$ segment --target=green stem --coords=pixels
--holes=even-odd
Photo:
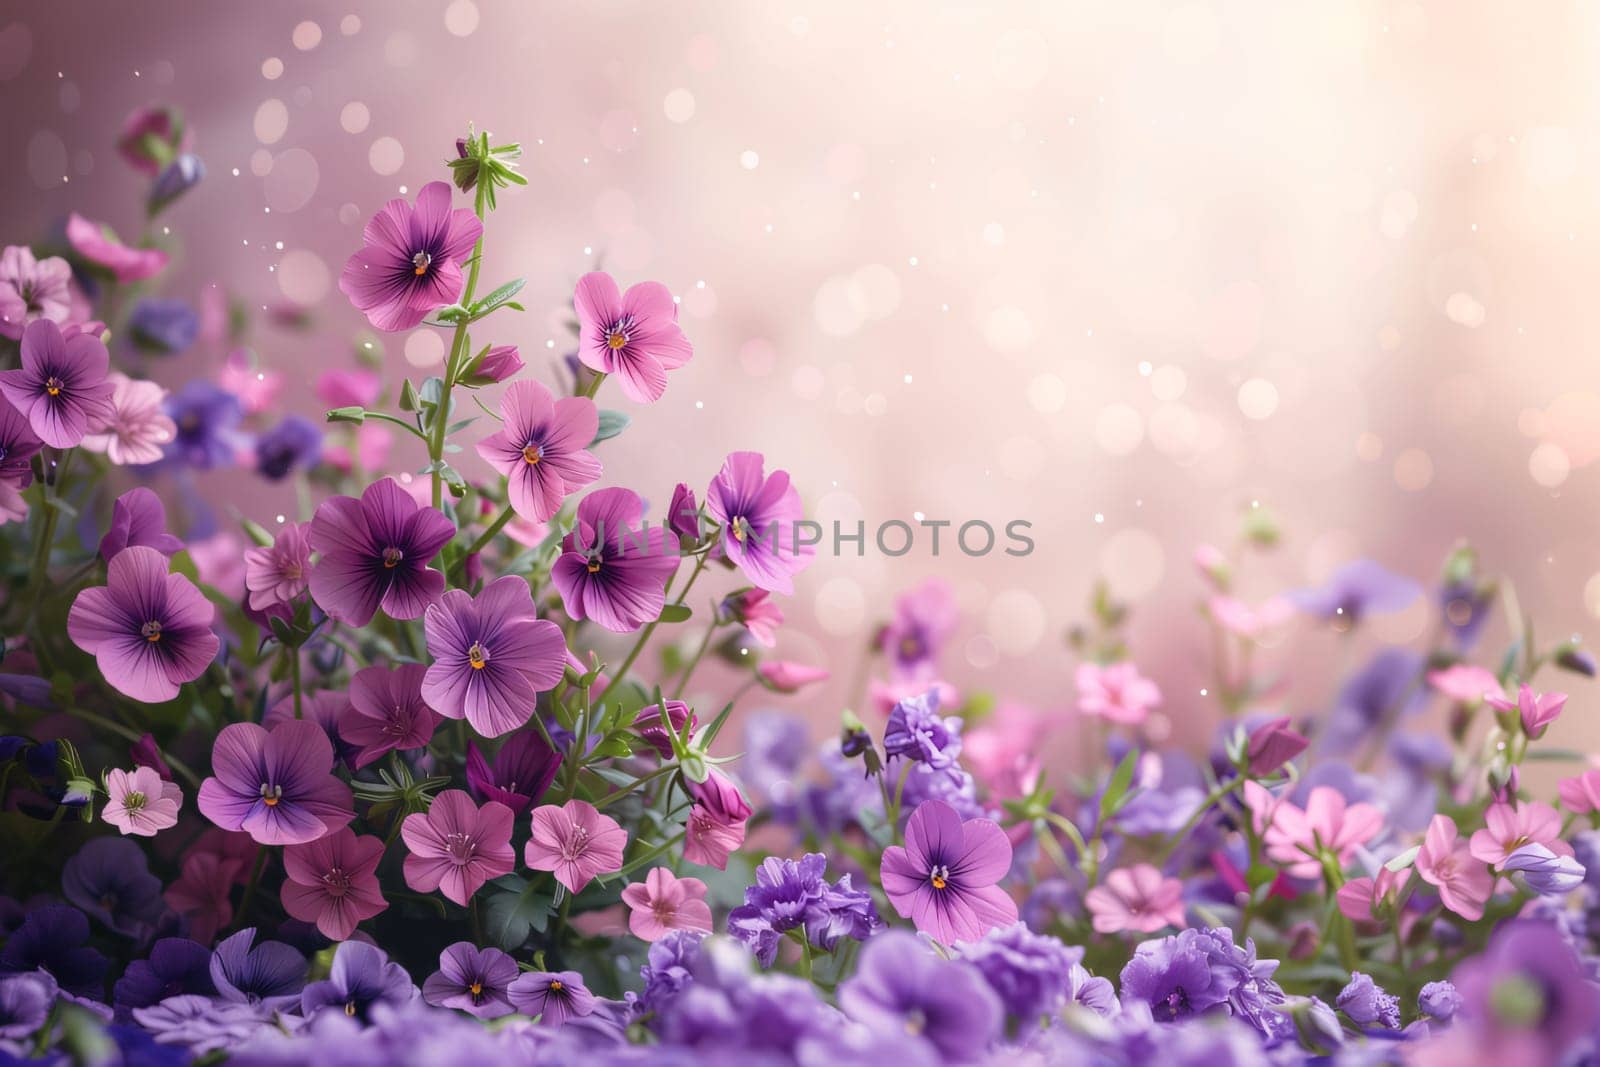
[[[465,317],[456,326],[450,354],[445,370],[429,436],[429,455],[432,469],[431,499],[433,508],[441,509],[443,483],[441,465],[450,410],[450,395],[466,344],[469,323]],[[471,305],[480,271],[483,243],[482,230],[474,246],[467,279],[459,303],[464,307]],[[485,183],[478,183],[473,212],[481,222],[485,217]]]
[[[113,720],[77,707],[67,707],[67,713],[101,729],[110,731],[132,742],[140,741],[143,735]],[[164,751],[162,757],[175,774],[183,778],[193,789],[198,790],[201,781],[198,775],[183,762]]]
[[[718,620],[713,616],[698,647],[684,668],[672,699],[681,699],[687,687],[691,676],[711,644],[712,638],[718,626]]]
[[[464,552],[449,569],[449,576],[453,581],[465,565],[467,559],[485,548],[504,528],[515,515],[514,508],[508,503],[492,523]]]
[[[32,560],[31,572],[33,582],[27,618],[31,620],[35,617],[44,591],[49,584],[48,571],[60,510],[55,504],[61,497],[61,489],[74,452],[70,449],[61,453],[53,476],[46,479],[43,488],[43,511],[37,531]]]
[[[234,924],[235,928],[242,928],[247,917],[261,877],[266,862],[268,850],[266,846],[258,846],[256,859]]]
[[[303,718],[302,674],[302,669],[298,648],[288,648],[288,653],[290,657],[293,688],[295,718],[298,720]]]

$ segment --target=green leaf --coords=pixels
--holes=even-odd
[[[692,617],[692,609],[682,604],[669,604],[664,607],[659,617],[659,621],[663,623],[681,623]]]
[[[484,315],[509,302],[526,284],[526,278],[517,278],[497,288],[490,293],[473,304],[472,311],[475,317]]]
[[[598,428],[595,436],[590,443],[589,447],[620,435],[631,423],[631,417],[621,412],[610,410],[601,410],[598,414]]]
[[[416,390],[409,379],[403,379],[399,400],[399,406],[402,411],[413,412],[419,410],[420,399]]]
[[[1101,798],[1099,810],[1102,821],[1118,810],[1131,785],[1139,753],[1130,751],[1121,761],[1114,771]]]
[[[527,881],[516,875],[505,875],[490,882],[492,889],[485,908],[484,931],[489,940],[509,953],[520,948],[532,932],[544,932],[552,906],[552,899],[536,888],[536,882]]]

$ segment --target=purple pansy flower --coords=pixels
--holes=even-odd
[[[434,660],[422,680],[422,695],[431,707],[450,719],[466,718],[479,733],[488,737],[500,736],[525,724],[534,712],[537,692],[552,689],[565,673],[566,647],[560,628],[553,622],[537,619],[529,585],[521,576],[507,575],[488,585],[474,598],[462,590],[452,590],[426,610],[425,627],[428,649]]]
[[[417,990],[404,968],[390,961],[382,950],[360,941],[344,941],[336,950],[328,979],[308,985],[301,994],[301,1011],[308,1019],[324,1009],[342,1012],[345,1016],[367,1022],[372,1008],[377,1004],[402,1005],[416,998]]]
[[[464,940],[450,946],[439,955],[439,970],[425,980],[421,991],[425,1001],[433,1006],[459,1009],[481,1019],[499,1018],[515,1011],[507,995],[510,986],[520,973],[516,960],[497,948],[479,948]]]
[[[1013,849],[1003,830],[994,821],[982,818],[963,820],[954,807],[936,798],[919,805],[906,824],[905,846],[891,846],[883,852],[881,871],[883,888],[899,915],[912,919],[918,930],[945,944],[979,939],[991,928],[1016,922],[1019,914],[1014,900],[996,884],[1010,870]]]
[[[538,1016],[542,1026],[558,1027],[570,1019],[586,1016],[594,1011],[596,999],[584,983],[581,975],[573,971],[556,972],[528,972],[516,978],[509,986],[508,995],[510,1001],[517,1011],[530,1016]]]
[[[45,970],[0,977],[0,1049],[10,1042],[19,1042],[32,1036],[44,1025],[57,999],[58,987],[53,977]]]
[[[500,747],[491,766],[476,744],[469,742],[465,771],[470,790],[479,802],[498,801],[519,815],[526,811],[545,793],[561,765],[562,758],[536,731],[524,730],[512,734]]]
[[[19,927],[11,933],[0,953],[0,973],[45,971],[65,990],[76,995],[98,997],[103,995],[102,978],[109,962],[100,952],[86,945],[90,935],[89,921],[82,911],[64,905],[54,904],[32,909]]]
[[[763,966],[770,967],[775,960],[781,936],[789,930],[802,927],[812,912],[821,906],[827,887],[823,878],[828,858],[820,853],[807,853],[799,861],[770,856],[756,868],[756,882],[745,890],[745,903],[731,911],[728,918],[728,931],[731,936],[747,946]]]
[[[283,1010],[299,1002],[307,971],[307,961],[299,951],[282,942],[268,941],[254,946],[256,931],[253,927],[241,930],[217,944],[209,963],[210,974],[219,996],[226,1001],[258,1005],[271,1010]]]
[[[1009,1016],[1017,1021],[1021,1031],[1026,1032],[1036,1028],[1043,1017],[1053,1015],[1071,994],[1072,968],[1080,963],[1084,953],[1081,947],[1068,947],[1057,938],[1033,933],[1021,922],[1009,926],[995,928],[978,941],[962,942],[955,946],[957,956],[973,964],[1002,1002]]]
[[[68,615],[67,630],[75,645],[94,656],[103,675],[114,688],[136,700],[153,703],[174,699],[182,684],[198,678],[212,662],[221,643],[211,628],[216,609],[184,575],[168,573],[168,559],[153,547],[137,546],[123,550],[110,560],[106,586],[84,589],[77,595]]]
[[[809,565],[816,552],[813,546],[799,544],[797,525],[803,515],[800,499],[786,472],[779,470],[765,476],[763,455],[755,452],[732,452],[707,491],[706,510],[722,527],[718,551],[739,567],[752,583],[771,592],[793,594],[793,577]]]
[[[163,460],[201,471],[233,465],[238,438],[237,428],[243,416],[243,409],[236,395],[208,381],[192,380],[167,398],[164,407],[175,428],[175,435],[167,447]]]
[[[127,1018],[131,1009],[151,1006],[169,997],[187,994],[210,995],[216,992],[210,971],[211,950],[188,938],[161,938],[153,945],[148,959],[132,961],[113,987],[113,998],[119,1020]]]
[[[578,280],[574,301],[580,325],[578,358],[590,369],[617,376],[626,397],[639,403],[652,403],[666,391],[667,371],[679,368],[692,359],[693,349],[677,323],[677,304],[670,291],[659,282],[645,282],[630,287],[624,295],[609,274],[593,271]]]
[[[275,426],[258,437],[255,444],[256,470],[270,480],[280,480],[297,470],[308,470],[317,464],[322,455],[323,434],[316,424],[300,415],[288,414]]]
[[[401,664],[394,668],[375,666],[358,670],[351,680],[348,703],[342,710],[338,724],[339,737],[359,750],[353,764],[356,770],[369,765],[390,751],[419,749],[427,746],[441,719],[423,700],[421,691],[426,669],[422,664]]]
[[[20,369],[0,371],[0,392],[17,411],[25,415],[34,433],[47,445],[63,449],[76,446],[89,433],[97,430],[111,419],[113,384],[108,380],[109,354],[101,339],[81,332],[65,338],[56,323],[42,318],[29,324],[22,333]]]
[[[140,348],[166,355],[181,353],[193,345],[198,338],[200,327],[199,315],[184,301],[179,299],[146,298],[138,301],[129,317],[127,327],[131,338]]]
[[[213,776],[201,783],[197,806],[210,821],[225,830],[248,832],[259,844],[281,845],[310,843],[347,825],[354,816],[350,787],[330,773],[334,762],[333,744],[319,724],[304,719],[280,722],[270,732],[255,723],[235,723],[223,728],[217,737],[212,756]]]
[[[452,522],[437,509],[420,505],[391,477],[368,486],[359,500],[341,495],[321,502],[311,523],[310,544],[322,556],[311,571],[310,586],[314,600],[334,619],[352,626],[366,626],[380,607],[392,617],[404,620],[419,618],[444,590],[444,574],[426,566],[455,532]]]
[[[849,1017],[884,1035],[930,1045],[945,1062],[968,1063],[979,1061],[990,1044],[1000,1036],[1004,1007],[978,970],[967,964],[941,958],[918,938],[905,931],[891,930],[872,939],[863,948],[856,974],[839,987],[839,1005]]]
[[[501,397],[502,429],[478,442],[477,453],[507,479],[509,500],[518,515],[532,522],[546,522],[559,511],[565,498],[600,478],[603,465],[586,449],[598,432],[598,415],[593,401],[585,396],[556,399],[548,388],[537,381],[527,380],[512,383]]]
[[[483,230],[482,222],[468,209],[451,209],[451,187],[445,182],[429,182],[419,190],[414,206],[402,198],[391,199],[365,226],[363,248],[350,257],[340,277],[339,288],[377,329],[387,331],[409,330],[420,324],[429,312],[454,302],[464,286],[462,268]]]
[[[88,842],[65,864],[62,874],[62,890],[68,900],[108,928],[129,936],[143,936],[159,921],[164,910],[161,880],[150,872],[145,852],[133,842],[120,837],[99,837]]]
[[[31,428],[26,417],[0,397],[0,486],[18,490],[26,488],[33,480],[31,460],[43,445]],[[4,521],[5,508],[0,505],[0,522]]]
[[[677,569],[678,557],[665,551],[665,531],[641,523],[643,507],[638,495],[625,488],[609,488],[589,494],[577,507],[575,529],[563,540],[563,551],[551,570],[567,614],[577,620],[589,619],[605,629],[620,633],[632,632],[659,617],[664,606],[666,582]]]
[[[107,562],[124,549],[133,546],[143,546],[155,549],[163,555],[169,557],[184,549],[184,541],[167,531],[165,508],[159,497],[151,490],[141,486],[124,493],[114,502],[111,526],[100,542],[99,549],[101,555]]]

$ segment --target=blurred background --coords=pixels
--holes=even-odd
[[[1599,3],[1510,8],[1492,1],[1318,3],[1206,0],[1003,3],[749,1],[711,5],[349,0],[327,3],[10,6],[0,20],[0,75],[11,164],[0,170],[5,241],[39,240],[76,209],[135,237],[143,220],[137,183],[111,148],[122,119],[136,104],[174,104],[186,114],[209,177],[163,219],[182,251],[165,293],[197,302],[221,292],[256,312],[247,343],[285,382],[282,407],[318,415],[315,374],[350,365],[361,319],[336,289],[338,273],[380,204],[439,178],[468,122],[523,145],[528,187],[504,195],[487,231],[485,282],[527,275],[526,314],[496,316],[482,341],[519,344],[532,372],[555,383],[574,279],[599,264],[625,284],[655,278],[675,291],[696,358],[648,409],[604,393],[635,425],[603,450],[607,483],[631,486],[661,505],[679,479],[701,491],[729,450],[754,448],[791,473],[820,521],[1030,520],[1033,554],[971,559],[921,540],[907,556],[821,556],[788,602],[779,655],[832,668],[834,680],[787,702],[814,710],[820,732],[853,694],[854,661],[899,593],[932,576],[948,582],[965,612],[944,671],[962,692],[988,690],[1053,713],[1071,707],[1073,657],[1064,640],[1099,576],[1132,607],[1132,655],[1168,694],[1164,711],[1177,737],[1199,740],[1214,719],[1193,552],[1200,542],[1231,548],[1252,503],[1276,516],[1283,539],[1240,571],[1246,600],[1317,582],[1341,562],[1367,555],[1432,587],[1450,547],[1467,538],[1550,636],[1580,634],[1599,614],[1600,374],[1591,288],[1600,273]],[[1293,632],[1276,654],[1289,682],[1277,706],[1299,713],[1327,704],[1338,637]],[[200,488],[263,522],[296,506],[292,491],[220,472]],[[384,337],[388,367],[419,380],[445,352],[438,331]],[[1434,623],[1432,596],[1374,624],[1361,642],[1420,641]],[[219,370],[226,348],[206,342],[149,369],[169,386]],[[1590,744],[1592,693],[1580,685],[1555,740]],[[1496,662],[1507,628],[1495,622],[1484,659]]]

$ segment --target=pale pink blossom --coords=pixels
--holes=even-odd
[[[1469,664],[1459,663],[1441,670],[1430,671],[1426,677],[1430,685],[1455,703],[1470,705],[1475,705],[1487,698],[1503,699],[1505,694],[1496,676],[1487,669]]]
[[[649,871],[644,882],[631,884],[622,890],[621,899],[630,907],[629,927],[634,935],[647,942],[654,942],[673,930],[712,931],[712,914],[706,901],[707,887],[702,880],[691,877],[678,878],[669,868],[658,866]]]
[[[1132,662],[1121,662],[1102,667],[1092,663],[1080,664],[1076,673],[1079,713],[1126,725],[1138,725],[1146,720],[1151,709],[1159,707],[1162,701],[1160,690],[1154,682],[1141,676]]]
[[[249,594],[249,607],[255,611],[264,611],[274,606],[291,602],[308,589],[310,554],[307,523],[289,523],[279,530],[272,545],[252,547],[244,552],[245,573],[244,582]]]
[[[183,795],[179,786],[172,782],[163,780],[157,770],[139,766],[132,771],[113,769],[107,773],[106,784],[108,799],[102,811],[102,817],[109,823],[119,828],[122,834],[149,837],[176,824]]]
[[[830,672],[823,668],[813,667],[799,662],[774,660],[761,663],[757,671],[767,687],[781,693],[789,694],[797,692],[803,687],[824,681],[830,677]]]
[[[82,445],[91,451],[105,454],[112,463],[120,466],[151,464],[162,458],[163,446],[175,439],[177,426],[162,408],[168,392],[155,382],[132,379],[118,371],[107,375],[113,386],[111,397],[111,415],[104,425],[84,437]]]
[[[273,409],[282,386],[282,375],[255,365],[247,349],[238,349],[230,353],[217,375],[217,381],[220,386],[237,397],[245,414],[257,414]]]
[[[1375,878],[1365,876],[1347,881],[1336,893],[1337,906],[1343,914],[1354,922],[1370,923],[1379,920],[1378,908],[1389,900],[1402,881],[1401,874],[1381,865]]]
[[[1143,863],[1113,870],[1106,877],[1104,883],[1089,890],[1085,897],[1085,903],[1093,918],[1093,927],[1097,932],[1110,934],[1128,930],[1144,933],[1151,933],[1169,926],[1183,928],[1186,924],[1182,899],[1183,887],[1179,879],[1166,877],[1154,866]]]
[[[1273,597],[1255,608],[1235,597],[1217,594],[1208,601],[1208,610],[1212,618],[1222,629],[1241,637],[1254,639],[1284,624],[1293,616],[1293,604],[1281,597]]]
[[[69,216],[66,228],[67,240],[82,257],[111,272],[118,282],[124,283],[146,279],[160,272],[167,265],[169,258],[167,253],[158,249],[136,248],[123,244],[109,227],[91,221],[73,212]]]
[[[1486,697],[1487,702],[1499,712],[1518,712],[1524,732],[1530,737],[1538,738],[1544,731],[1561,713],[1568,699],[1567,694],[1557,692],[1537,693],[1527,684],[1522,684],[1519,688],[1517,699],[1514,703],[1506,697]]]
[[[1570,856],[1574,854],[1572,847],[1561,839],[1561,815],[1551,806],[1541,802],[1522,802],[1516,806],[1501,802],[1492,803],[1485,812],[1485,828],[1472,833],[1469,844],[1471,857],[1492,865],[1501,865],[1518,848],[1531,843],[1542,845],[1558,855]]]
[[[628,835],[615,820],[600,813],[593,805],[581,800],[569,800],[563,806],[547,805],[535,809],[532,816],[532,834],[525,847],[524,858],[529,868],[552,871],[557,881],[574,893],[581,891],[596,875],[620,870]]]
[[[1600,810],[1600,769],[1592,769],[1573,777],[1561,780],[1558,784],[1558,791],[1562,804],[1570,811],[1577,814],[1584,814]]]
[[[1441,900],[1446,908],[1469,921],[1480,920],[1491,893],[1494,879],[1486,865],[1472,857],[1467,841],[1460,839],[1455,822],[1446,815],[1435,815],[1431,821],[1415,861],[1416,870],[1422,879],[1439,890]]]
[[[1332,855],[1341,867],[1352,859],[1357,849],[1378,835],[1384,827],[1383,813],[1368,803],[1348,804],[1344,796],[1332,787],[1320,786],[1312,789],[1304,810],[1285,800],[1278,802],[1263,833],[1268,856],[1285,867],[1287,872],[1295,877],[1315,878],[1322,874],[1322,857]]]

